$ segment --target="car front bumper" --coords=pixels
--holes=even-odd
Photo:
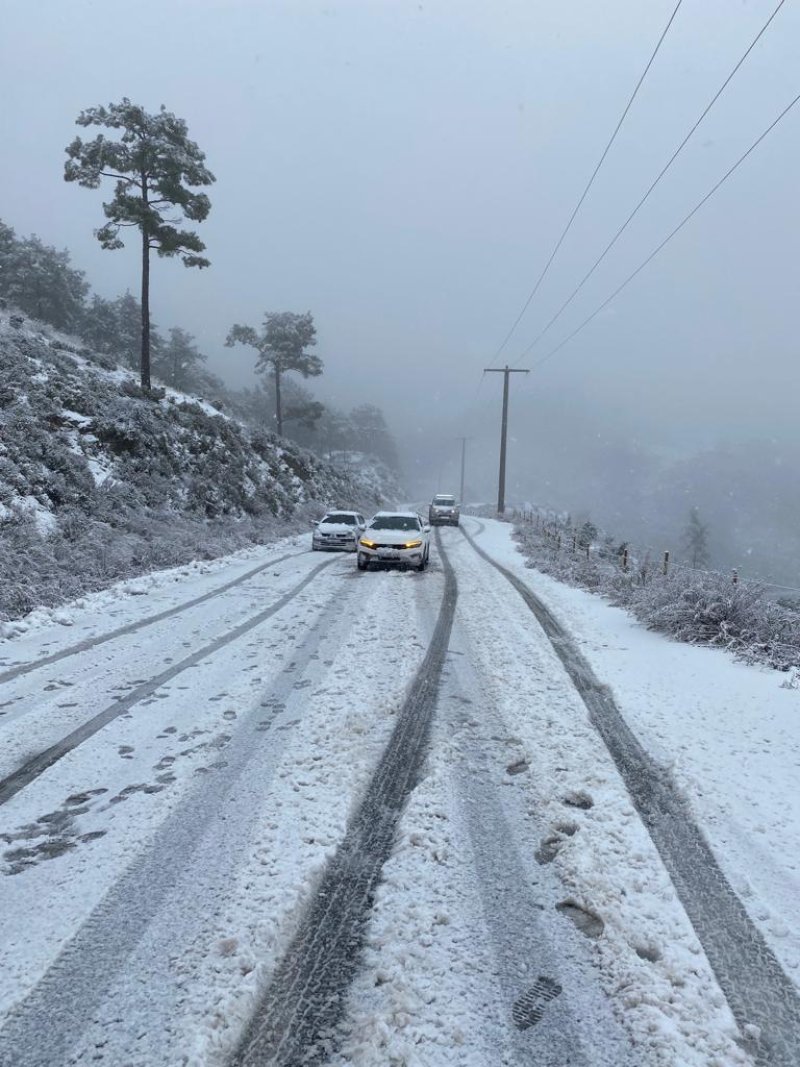
[[[368,547],[358,543],[357,549],[360,556],[370,563],[388,566],[411,566],[418,567],[423,559],[425,551],[424,544],[419,547],[411,549],[390,545],[378,545],[374,547]]]
[[[312,545],[315,550],[332,551],[343,551],[354,552],[357,546],[357,542],[355,536],[333,535],[317,536],[312,537]]]

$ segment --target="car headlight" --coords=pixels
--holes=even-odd
[[[422,540],[416,540],[414,541],[406,542],[403,547],[407,549],[417,548],[422,546]]]
[[[369,538],[362,537],[359,542],[362,545],[369,548],[376,548],[376,543],[368,539]]]

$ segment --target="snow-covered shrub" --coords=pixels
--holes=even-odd
[[[764,663],[781,670],[800,667],[800,610],[771,600],[757,583],[733,582],[730,575],[672,567],[666,577],[645,553],[640,558],[629,552],[627,569],[623,569],[623,555],[605,550],[587,554],[585,548],[573,547],[571,531],[565,527],[519,522],[515,527],[515,536],[529,565],[561,581],[606,595],[615,604],[626,607],[646,626],[685,642],[726,648],[747,661]]]
[[[49,606],[144,571],[217,556],[251,544],[264,543],[305,526],[305,520],[331,504],[365,509],[398,495],[389,473],[341,469],[291,443],[246,427],[201,402],[171,391],[156,390],[144,395],[130,375],[102,358],[88,361],[85,350],[29,319],[12,328],[9,312],[0,312],[0,620],[15,618],[40,605]]]

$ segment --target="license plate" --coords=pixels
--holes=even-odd
[[[387,549],[378,549],[378,556],[380,559],[395,560],[400,559],[400,554],[398,551]]]

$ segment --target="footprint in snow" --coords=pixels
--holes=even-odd
[[[591,796],[583,790],[569,791],[562,799],[565,805],[583,810],[589,810],[594,806],[594,802]]]
[[[515,1002],[512,1008],[512,1018],[514,1023],[519,1030],[525,1030],[537,1024],[542,1018],[549,1003],[561,994],[562,986],[556,981],[546,976],[539,976],[533,986],[524,992]]]
[[[578,904],[573,900],[566,900],[555,904],[556,910],[570,920],[580,932],[590,939],[598,939],[604,932],[604,922],[598,915]]]

